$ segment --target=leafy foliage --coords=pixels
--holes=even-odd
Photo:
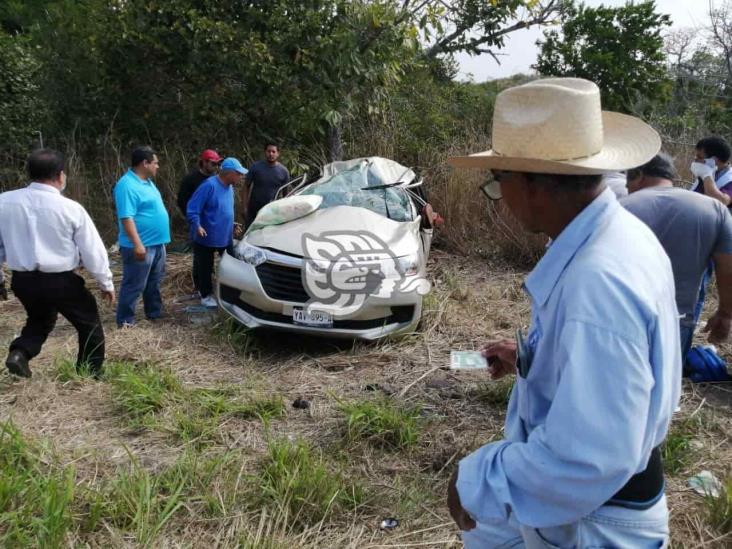
[[[24,157],[17,151],[27,151],[46,119],[46,108],[40,96],[42,67],[32,44],[26,37],[6,34],[0,30],[0,192],[9,188],[15,181],[15,171],[12,166],[20,164],[20,159]]]
[[[181,141],[189,149],[247,143],[253,140],[276,139],[292,145],[326,149],[330,157],[339,155],[349,125],[360,119],[379,120],[402,89],[405,78],[417,73],[427,86],[434,86],[441,70],[451,65],[450,55],[462,51],[476,53],[501,48],[507,33],[548,20],[565,0],[494,0],[486,3],[473,0],[341,0],[246,2],[235,0],[87,0],[13,1],[0,8],[0,24],[18,34],[11,39],[29,44],[43,70],[39,82],[26,82],[17,96],[36,98],[51,114],[43,130],[56,143],[67,139],[95,150],[103,136],[111,136],[127,146],[135,142]],[[0,49],[12,53],[5,43]],[[33,114],[44,110],[32,107]]]
[[[603,106],[610,110],[628,111],[631,105],[639,96],[661,102],[669,95],[670,85],[666,73],[662,31],[671,24],[669,16],[657,13],[654,0],[638,3],[629,2],[624,6],[615,8],[602,6],[595,8],[570,4],[565,6],[560,19],[562,31],[552,30],[544,31],[544,40],[537,43],[542,47],[535,68],[541,74],[547,76],[570,76],[589,79],[597,83],[602,90]]]

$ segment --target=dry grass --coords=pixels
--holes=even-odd
[[[162,547],[204,546],[277,547],[460,547],[459,539],[444,506],[445,485],[457,461],[472,449],[501,436],[507,385],[490,386],[481,374],[444,371],[451,349],[476,349],[490,335],[510,337],[516,326],[529,322],[529,305],[521,288],[524,274],[435,250],[429,265],[435,290],[426,300],[424,318],[419,332],[400,340],[371,344],[334,342],[273,334],[230,333],[225,326],[203,326],[190,323],[182,296],[190,293],[189,257],[170,255],[165,295],[172,318],[163,324],[141,321],[135,330],[115,330],[112,310],[104,310],[109,358],[125,364],[157,364],[181,383],[175,398],[162,399],[154,421],[132,428],[113,397],[114,383],[83,378],[58,378],[58,363],[75,355],[75,331],[62,320],[33,365],[34,378],[25,382],[0,374],[0,416],[11,420],[28,440],[49,441],[58,468],[72,468],[76,484],[73,524],[66,532],[62,545],[101,547],[157,546]],[[686,478],[706,468],[724,478],[732,461],[732,387],[685,385],[682,409],[674,423],[688,428],[689,453],[667,482],[675,547],[724,547],[728,541],[709,522],[704,500],[686,488]],[[402,451],[364,441],[344,444],[345,418],[339,402],[381,401],[387,398],[419,413],[419,437]],[[335,478],[324,493],[308,487],[287,490],[290,470],[273,467],[272,443],[304,442],[313,456],[298,458],[299,467],[314,478]],[[6,346],[22,324],[22,310],[17,300],[0,304],[0,345]],[[230,413],[239,403],[281,397],[287,410],[264,421],[255,414]],[[378,525],[387,516],[401,520],[399,528],[383,532]],[[201,436],[178,437],[180,414],[185,413],[187,431]],[[262,474],[280,474],[270,479],[268,497],[262,497]],[[308,410],[295,409],[289,404],[300,396],[310,402]],[[314,509],[317,520],[305,520],[302,509]],[[722,349],[729,360],[731,346]]]

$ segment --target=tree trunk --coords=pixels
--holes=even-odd
[[[342,132],[340,124],[329,127],[328,134],[330,161],[338,161],[343,159],[343,153]]]

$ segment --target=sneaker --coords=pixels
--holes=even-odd
[[[6,366],[11,373],[17,376],[29,378],[32,376],[31,371],[28,365],[28,359],[23,351],[16,349],[10,352],[6,360]]]
[[[201,305],[205,306],[206,307],[213,308],[218,307],[218,303],[216,299],[211,295],[208,296],[201,299]]]

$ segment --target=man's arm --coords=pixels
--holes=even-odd
[[[521,524],[538,528],[574,522],[596,509],[608,500],[641,468],[651,449],[645,435],[651,392],[654,382],[646,345],[589,323],[568,320],[560,336],[559,352],[553,359],[565,365],[553,403],[544,423],[533,430],[525,442],[498,441],[484,446],[460,461],[456,485],[460,505],[475,521],[487,523],[506,520],[510,510]],[[460,517],[459,510],[452,501],[453,515]]]
[[[732,254],[724,253],[719,253],[714,255],[715,269],[715,273],[719,297],[719,302],[717,310],[707,323],[703,331],[705,333],[709,333],[708,339],[710,343],[723,343],[729,336],[732,325]]]
[[[105,299],[111,303],[114,299],[114,291],[113,278],[109,266],[108,256],[103,242],[97,230],[87,212],[80,206],[80,219],[74,232],[73,239],[79,251],[83,266],[96,280]]]
[[[712,176],[705,176],[703,179],[704,190],[706,195],[720,201],[720,202],[726,206],[728,206],[732,200],[730,196],[718,189]]]
[[[130,190],[123,178],[114,188],[114,198],[118,217],[122,226],[123,231],[133,245],[133,249],[135,257],[138,261],[144,261],[146,256],[146,250],[139,236],[134,219],[137,212],[137,199]]]
[[[132,243],[135,257],[139,261],[144,261],[146,256],[146,249],[139,236],[134,219],[132,217],[121,219],[122,226],[125,233]]]
[[[207,183],[198,188],[188,202],[186,213],[187,220],[191,228],[197,232],[199,236],[204,237],[207,235],[205,228],[201,226],[201,215],[205,208],[206,204],[213,192],[213,187]]]

